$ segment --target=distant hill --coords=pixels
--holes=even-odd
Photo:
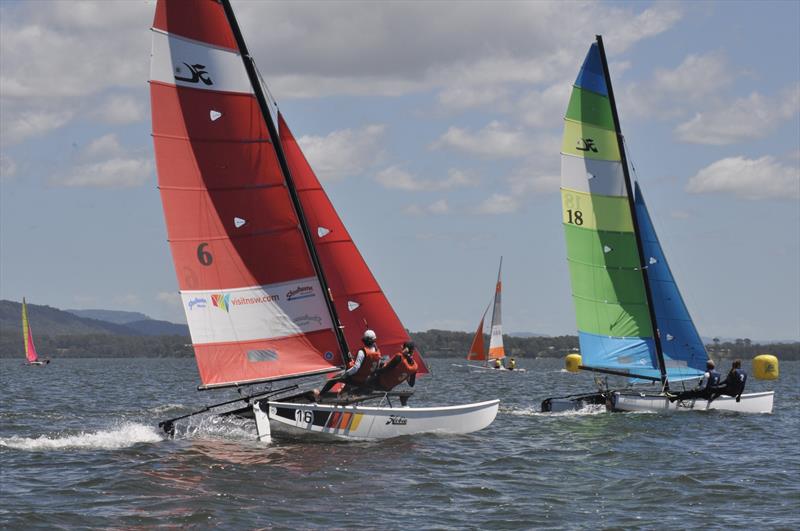
[[[148,319],[125,323],[126,327],[135,331],[142,335],[149,336],[177,335],[184,336],[189,336],[189,329],[187,324],[178,324],[166,321],[150,319]]]
[[[77,315],[69,311],[28,303],[28,313],[37,350],[42,357],[55,359],[61,357],[181,357],[193,355],[187,326],[153,319],[139,312],[121,312],[89,309],[90,315],[109,316],[113,319],[134,318],[132,322],[121,324]],[[20,357],[22,352],[21,303],[0,299],[0,357]]]
[[[71,313],[48,306],[27,303],[28,314],[34,336],[43,335],[109,334],[126,335],[140,335],[135,331],[122,325],[95,319],[80,317]],[[7,300],[0,300],[0,332],[4,337],[8,334],[21,334],[21,303]]]
[[[148,316],[139,312],[134,312],[111,310],[93,309],[77,310],[68,308],[65,312],[71,313],[80,317],[104,321],[116,324],[126,324],[139,321],[150,320]]]

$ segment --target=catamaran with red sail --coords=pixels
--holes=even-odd
[[[502,288],[501,274],[502,270],[502,256],[501,258],[495,290],[491,304],[492,310],[489,350],[485,350],[484,339],[484,323],[489,307],[485,310],[480,321],[469,350],[467,357],[467,361],[483,361],[483,365],[469,364],[468,367],[476,369],[511,370],[512,367],[506,367],[502,363],[506,356],[503,340],[501,302]],[[513,367],[514,371],[525,372],[525,369]]]
[[[366,329],[377,331],[380,350],[393,355],[410,337],[366,264],[266,88],[249,53],[228,0],[158,0],[152,32],[151,87],[152,128],[159,183],[169,241],[203,390],[248,386],[336,372],[346,366]],[[255,420],[259,439],[269,439],[272,428],[352,439],[376,439],[423,432],[465,433],[485,428],[495,419],[498,400],[460,406],[429,408],[394,407],[391,398],[406,400],[409,393],[374,393],[321,404],[308,399],[308,393],[282,394],[280,389],[246,397],[247,405],[232,413]],[[421,375],[429,371],[419,352],[413,352]],[[175,418],[161,424],[168,431],[173,430]],[[369,400],[380,400],[379,406],[366,406]]]
[[[23,340],[24,344],[26,361],[25,365],[32,366],[42,366],[46,365],[51,361],[48,359],[40,359],[37,353],[34,343],[28,316],[26,300],[23,297],[21,314],[22,316],[22,324]]]

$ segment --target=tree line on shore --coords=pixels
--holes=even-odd
[[[137,357],[156,358],[193,356],[190,337],[177,335],[149,336],[128,336],[105,334],[71,334],[67,335],[39,335],[35,338],[38,351],[42,357],[59,358],[94,358]],[[800,342],[759,344],[746,338],[724,341],[715,338],[707,347],[710,356],[714,359],[749,359],[758,354],[772,354],[783,360],[800,360]],[[534,336],[528,337],[504,336],[504,343],[507,355],[519,358],[561,358],[571,352],[577,352],[579,348],[577,336]],[[424,332],[412,332],[411,336],[422,354],[431,357],[465,358],[472,341],[473,333],[439,330],[429,330]],[[23,358],[24,352],[21,332],[11,333],[6,329],[0,338],[0,358]]]

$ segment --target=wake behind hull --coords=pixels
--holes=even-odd
[[[741,399],[738,403],[735,398],[727,396],[721,396],[710,402],[704,399],[678,400],[671,402],[664,394],[655,394],[624,392],[616,391],[611,394],[611,408],[616,411],[649,411],[653,412],[666,411],[714,410],[747,413],[772,413],[774,395],[773,391],[740,395]]]
[[[269,428],[272,434],[284,434],[306,438],[310,437],[355,440],[376,440],[425,433],[454,434],[466,434],[486,428],[495,420],[499,406],[499,400],[494,400],[457,406],[416,408],[404,407],[369,407],[358,405],[339,406],[335,405],[276,402],[261,403],[259,412],[254,410],[258,426],[259,416],[263,410],[268,410]],[[259,433],[259,438],[264,439],[263,433]]]

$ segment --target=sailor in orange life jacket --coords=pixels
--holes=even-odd
[[[415,384],[415,377],[419,367],[413,357],[415,346],[413,342],[408,341],[403,344],[402,352],[396,354],[386,363],[381,367],[377,369],[368,384],[381,391],[389,391],[404,381],[408,381],[409,386],[413,387]]]
[[[366,330],[361,338],[365,346],[359,350],[355,358],[348,363],[348,369],[344,371],[337,377],[329,379],[320,391],[313,394],[317,397],[323,396],[327,392],[335,385],[341,382],[346,385],[347,390],[355,389],[366,386],[367,381],[376,369],[377,369],[381,354],[376,344],[377,337],[374,331],[370,330]]]

